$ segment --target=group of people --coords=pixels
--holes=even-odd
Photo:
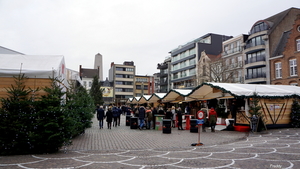
[[[125,115],[133,115],[139,119],[139,124],[138,128],[141,130],[144,128],[148,129],[155,128],[155,120],[154,115],[159,114],[164,115],[164,119],[170,119],[172,122],[172,126],[174,129],[177,125],[178,130],[184,130],[182,126],[182,119],[183,121],[182,115],[187,114],[187,108],[184,113],[181,108],[173,106],[169,108],[165,111],[162,106],[157,108],[148,106],[147,107],[141,106],[135,106],[132,110],[131,107],[126,105],[118,107],[113,105],[109,106],[106,112],[102,106],[97,105],[96,110],[100,129],[103,129],[103,122],[105,118],[106,120],[108,129],[111,129],[112,123],[114,127],[120,126],[120,118],[121,114]],[[210,126],[212,132],[215,132],[215,128],[217,120],[217,114],[213,107],[211,107],[208,113],[206,108],[201,109],[204,113],[204,123],[202,126],[202,131],[206,133],[206,127]]]
[[[105,111],[103,107],[104,106],[99,106],[98,104],[96,108],[97,116],[97,120],[99,121],[99,125],[100,129],[103,129],[103,122],[105,118],[107,123],[107,128],[110,129],[113,122],[113,127],[121,126],[120,125],[120,120],[122,112],[121,108],[119,107],[113,106],[109,106],[106,112]]]

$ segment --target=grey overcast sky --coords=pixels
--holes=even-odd
[[[157,72],[157,63],[162,63],[171,50],[190,41],[209,33],[213,33],[234,36],[247,33],[256,21],[266,18],[292,7],[300,8],[300,0],[0,0],[0,46],[8,48],[29,55],[64,55],[66,63],[66,67],[78,71],[80,64],[85,68],[94,68],[94,56],[99,53],[103,55],[103,62],[104,80],[107,76],[111,61],[120,64],[126,61],[134,61],[137,75],[151,75]]]

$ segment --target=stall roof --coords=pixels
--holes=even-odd
[[[139,103],[139,101],[141,97],[134,97],[132,101],[130,102],[135,103]]]
[[[64,72],[58,72],[60,71],[64,71],[65,65],[64,60],[64,56],[60,55],[31,55],[9,54],[0,54],[0,76],[3,77],[10,77],[15,76],[20,74],[20,70],[26,77],[33,78],[33,77],[38,78],[48,78]]]
[[[258,97],[267,98],[279,98],[296,97],[300,97],[300,87],[296,86],[286,85],[273,85],[251,84],[247,84],[225,83],[217,83],[207,82],[198,86],[192,90],[186,89],[172,89],[167,93],[155,93],[151,95],[147,95],[140,97],[136,97],[127,101],[127,103],[131,102],[132,103],[143,103],[147,102],[152,103],[161,100],[164,102],[173,102],[173,103],[181,101],[186,102],[197,100],[208,100],[216,98],[224,99],[227,98],[249,98],[254,96]]]
[[[180,96],[184,97],[188,95],[192,90],[188,89],[172,89],[162,98],[164,102],[173,101]]]
[[[156,93],[152,94],[152,95],[148,100],[149,103],[152,103],[157,102],[157,101],[162,99],[167,93]]]
[[[190,94],[188,94],[188,97],[205,99],[206,98],[211,98],[230,97],[230,95],[236,97],[252,97],[256,94],[257,97],[292,97],[296,96],[299,97],[300,95],[300,87],[288,85],[273,85],[251,84],[247,84],[225,83],[216,83],[206,82],[192,90]]]
[[[138,102],[140,103],[144,103],[148,102],[149,98],[152,96],[150,95],[143,95],[139,100]]]

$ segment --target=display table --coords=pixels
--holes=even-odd
[[[185,130],[190,130],[190,119],[195,115],[183,115],[185,116],[186,124]]]
[[[155,119],[155,130],[162,130],[162,123],[164,116],[165,115],[156,114],[154,115]]]

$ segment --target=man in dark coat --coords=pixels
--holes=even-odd
[[[98,107],[97,105],[97,118],[99,122],[99,128],[102,129],[103,127],[104,112],[103,106]]]
[[[145,111],[146,111],[144,107],[145,106],[140,106],[139,111],[139,115],[140,125],[139,129],[141,130],[142,129],[144,125],[145,115]]]
[[[120,126],[120,120],[122,112],[122,110],[120,106],[118,109],[117,107],[118,111],[117,122],[118,126]]]
[[[107,125],[108,129],[111,129],[112,117],[113,119],[112,107],[110,106],[107,111],[106,113],[106,117]]]

